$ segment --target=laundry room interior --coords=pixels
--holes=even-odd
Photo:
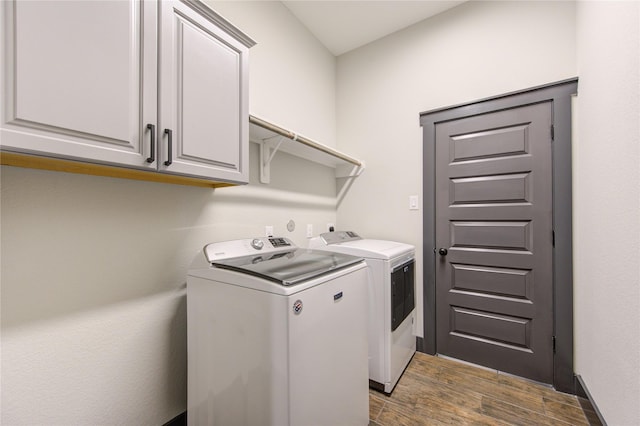
[[[353,231],[365,238],[402,242],[415,247],[415,337],[425,340],[424,281],[435,272],[425,269],[423,259],[435,248],[424,239],[423,214],[433,201],[424,198],[424,137],[419,114],[569,80],[577,80],[577,94],[571,101],[572,232],[573,367],[604,425],[640,424],[640,244],[640,2],[632,1],[444,1],[439,13],[342,50],[323,44],[304,20],[297,1],[202,1],[256,43],[249,48],[248,113],[362,163],[359,167],[345,160],[336,167],[279,149],[270,159],[268,179],[261,179],[261,139],[248,141],[248,183],[214,188],[17,166],[1,162],[0,247],[1,274],[0,423],[8,425],[165,425],[182,418],[187,409],[187,274],[194,259],[208,243],[271,236],[286,238],[305,249],[311,239],[331,230]],[[4,80],[12,68],[3,46],[1,65]],[[5,82],[1,101],[8,105]]]

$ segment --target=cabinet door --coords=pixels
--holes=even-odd
[[[240,182],[248,182],[248,48],[242,44],[202,14],[196,13],[190,5],[176,1],[161,2],[160,53],[161,57],[159,103],[161,141],[159,145],[161,160],[158,168],[162,171]],[[170,136],[172,147],[168,147]]]
[[[157,167],[146,162],[151,132],[146,129],[146,123],[156,123],[157,47],[156,29],[157,5],[153,3],[120,1],[8,1],[0,5],[3,24],[0,43],[3,47],[0,74],[3,101],[0,107],[2,149],[29,152],[44,155],[142,167]]]

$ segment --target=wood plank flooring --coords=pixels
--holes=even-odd
[[[555,391],[551,388],[519,378],[418,352],[413,358],[390,397],[370,389],[370,426],[405,426],[454,424],[459,425],[585,425],[589,424],[576,397]]]

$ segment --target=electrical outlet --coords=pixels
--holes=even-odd
[[[335,225],[332,223],[327,223],[326,228],[326,232],[333,232],[335,229]]]
[[[273,237],[274,232],[273,227],[274,226],[268,225],[266,226],[265,227],[265,236],[268,237]]]
[[[308,238],[312,238],[313,236],[313,225],[311,224],[307,224],[306,237]]]

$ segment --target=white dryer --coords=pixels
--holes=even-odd
[[[327,232],[310,240],[309,248],[347,254],[364,258],[369,268],[369,292],[370,296],[369,319],[369,379],[370,387],[390,394],[416,351],[416,338],[414,329],[415,315],[415,247],[408,244],[386,240],[364,239],[352,231]]]
[[[187,335],[188,369],[187,416],[189,425],[300,426],[368,425],[369,394],[367,364],[367,312],[368,300],[367,267],[361,257],[299,248],[286,238],[258,238],[208,244],[195,260],[187,276]]]

